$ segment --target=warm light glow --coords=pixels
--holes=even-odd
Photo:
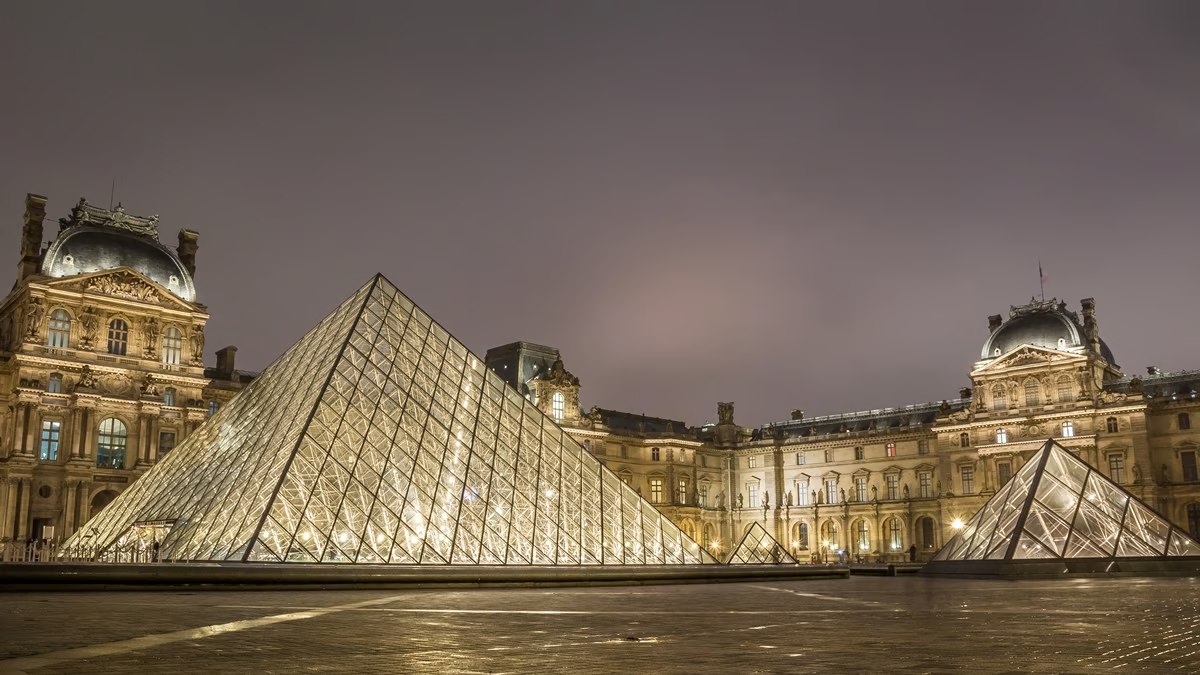
[[[963,521],[959,518],[955,518],[951,524],[952,529],[961,530],[964,526]]]

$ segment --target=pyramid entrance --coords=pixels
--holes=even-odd
[[[1093,574],[1192,574],[1200,572],[1200,544],[1156,513],[1148,505],[1054,441],[1050,440],[1007,482],[934,557],[921,573],[1011,576],[1072,573]]]
[[[717,561],[494,373],[477,357],[382,276],[376,276],[317,325],[232,400],[67,542],[63,550],[91,547],[101,553],[151,537],[162,560],[415,565],[692,565]],[[168,524],[146,535],[144,523]]]
[[[733,565],[742,564],[797,564],[797,560],[756,520],[748,529],[737,546],[732,552],[726,563]]]

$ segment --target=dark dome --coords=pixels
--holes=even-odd
[[[60,234],[47,251],[42,268],[42,274],[57,278],[128,267],[148,277],[184,300],[191,302],[196,298],[193,280],[175,254],[154,239],[109,228],[78,225],[70,228]]]
[[[1086,338],[1082,328],[1071,315],[1061,308],[1016,316],[1003,324],[993,332],[984,346],[981,355],[982,359],[992,359],[1008,353],[1022,346],[1029,345],[1065,351],[1081,351],[1086,349]],[[1102,356],[1111,363],[1115,363],[1113,355],[1106,344],[1101,339],[1100,348]]]

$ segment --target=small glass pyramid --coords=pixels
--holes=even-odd
[[[381,276],[376,276],[258,376],[251,384],[65,544],[112,550],[144,523],[160,524],[160,555],[165,560],[325,563],[509,565],[647,565],[716,563],[712,557],[495,374],[472,353]]]
[[[934,557],[932,561],[1008,561],[1062,559],[1085,559],[1162,558],[1200,556],[1200,545],[1153,511],[1137,498],[1050,439],[970,520]]]
[[[727,564],[797,564],[796,559],[757,521],[752,524],[730,556]]]

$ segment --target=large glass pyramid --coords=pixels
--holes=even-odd
[[[376,276],[263,372],[250,385],[64,545],[114,548],[139,538],[130,533],[157,530],[162,559],[319,563],[542,565],[639,565],[715,563],[713,558],[496,375],[383,277]]]
[[[1051,440],[1011,478],[934,557],[932,562],[995,561],[1165,559],[1200,555],[1200,545],[1160,516],[1127,491]]]
[[[796,560],[762,525],[755,521],[747,530],[741,541],[731,554],[727,564],[797,564]]]

